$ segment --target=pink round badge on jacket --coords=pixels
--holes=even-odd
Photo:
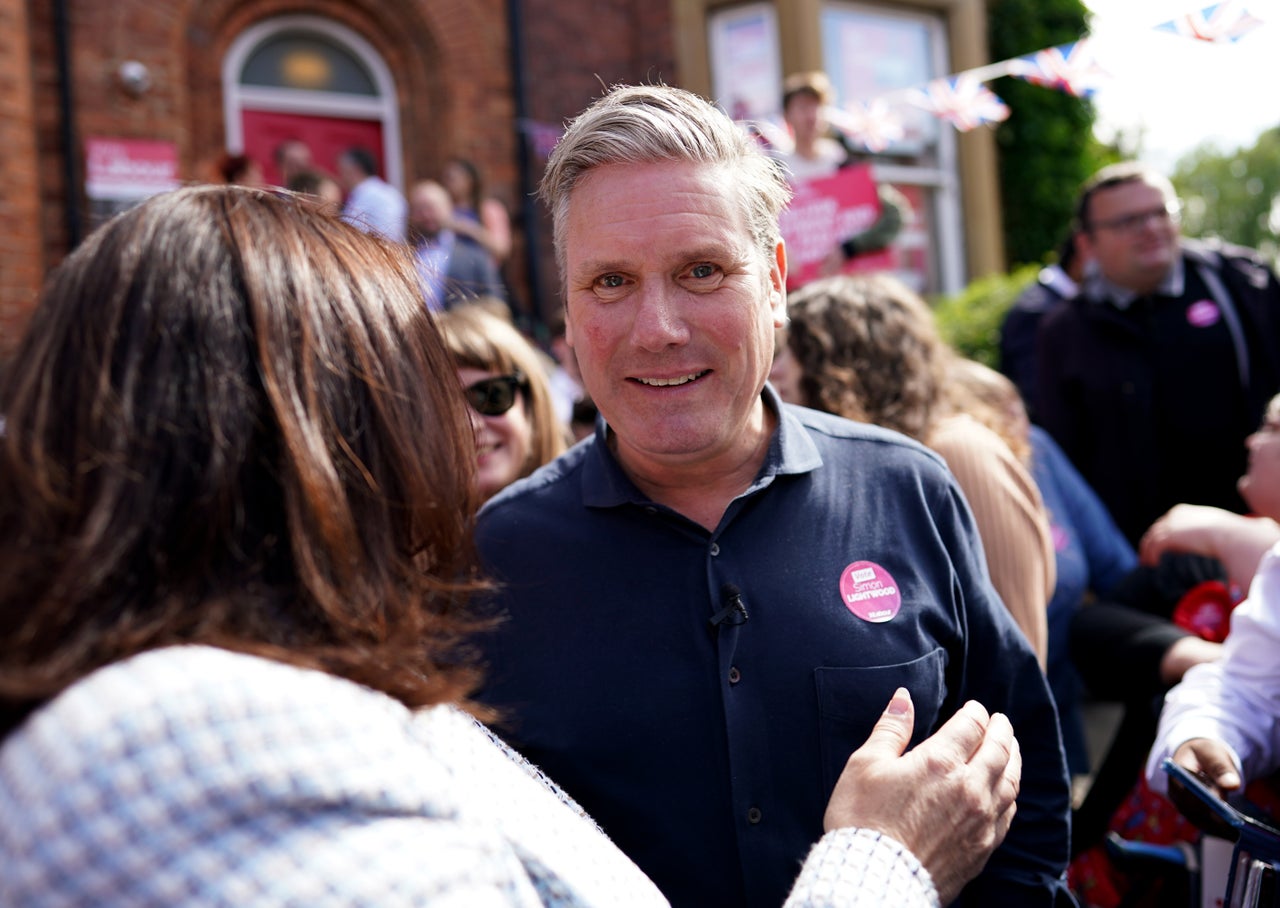
[[[1195,327],[1203,328],[1212,326],[1218,322],[1221,316],[1218,305],[1210,299],[1202,299],[1189,306],[1186,311],[1186,317],[1189,324]]]
[[[857,561],[846,567],[840,576],[841,599],[849,610],[858,617],[873,623],[887,622],[897,615],[901,606],[901,595],[893,578],[884,568],[870,561]]]

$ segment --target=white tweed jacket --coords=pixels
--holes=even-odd
[[[446,706],[413,713],[385,695],[333,676],[210,647],[194,646],[155,650],[96,671],[33,715],[0,746],[0,905],[255,906],[657,906],[667,904],[658,890],[565,794],[469,716]],[[824,836],[805,864],[788,906],[937,905],[930,877],[900,844],[872,832],[846,830]]]

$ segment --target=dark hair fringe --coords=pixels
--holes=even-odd
[[[466,602],[484,588],[470,535],[475,510],[473,438],[450,358],[420,299],[414,267],[403,249],[358,231],[313,205],[267,191],[207,185],[160,195],[100,227],[50,277],[27,333],[0,384],[0,406],[8,425],[0,444],[0,685],[0,733],[10,731],[27,713],[98,667],[159,646],[210,644],[328,671],[384,692],[411,707],[466,700],[480,677],[465,640],[483,623],[470,615]]]

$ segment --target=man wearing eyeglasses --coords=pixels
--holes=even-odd
[[[1082,251],[1090,261],[1079,295],[1045,315],[1038,337],[1038,416],[1107,505],[1123,532],[1135,545],[1150,523],[1180,501],[1242,511],[1234,480],[1246,470],[1244,439],[1261,420],[1267,400],[1280,388],[1280,285],[1270,268],[1251,250],[1181,238],[1179,228],[1179,203],[1168,179],[1135,161],[1105,167],[1083,186],[1075,213]]]

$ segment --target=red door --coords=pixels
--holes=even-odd
[[[284,140],[299,139],[310,147],[314,165],[324,172],[334,176],[338,157],[346,149],[359,146],[368,149],[379,163],[381,176],[386,177],[382,125],[379,121],[303,115],[244,109],[242,115],[244,153],[261,163],[267,183],[274,185],[279,184],[279,175],[273,157],[275,148]]]

